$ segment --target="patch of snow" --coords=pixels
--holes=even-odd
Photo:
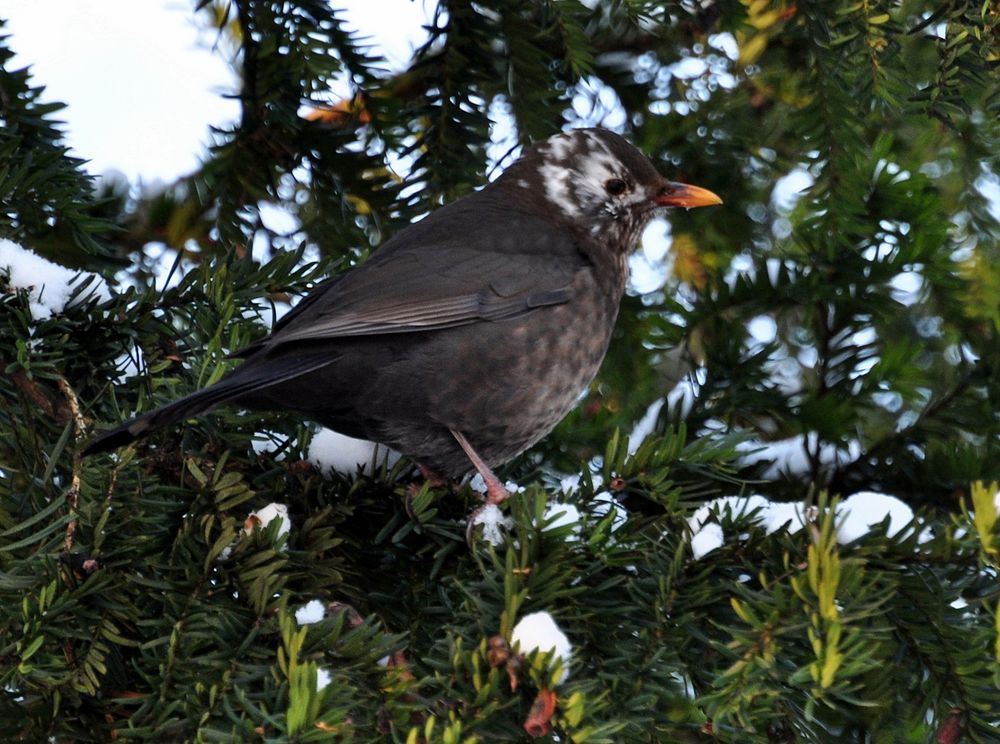
[[[318,599],[312,599],[305,605],[295,611],[295,617],[298,624],[303,625],[313,624],[321,621],[326,616],[326,608],[324,603]]]
[[[477,526],[482,525],[483,529],[482,538],[493,546],[500,546],[504,541],[504,533],[513,526],[513,519],[504,515],[496,504],[486,504],[474,514],[472,525]]]
[[[686,80],[688,80],[699,77],[705,74],[708,69],[708,65],[706,61],[702,59],[694,57],[685,57],[679,61],[670,65],[668,69],[673,76]]]
[[[700,506],[688,520],[693,556],[698,559],[722,545],[725,537],[721,524],[711,521],[714,515],[722,516],[728,512],[732,518],[747,517],[763,527],[769,535],[785,527],[789,533],[796,533],[819,516],[816,506],[808,506],[803,502],[773,502],[760,495],[720,497]],[[895,536],[912,523],[915,515],[909,506],[894,496],[873,492],[858,492],[838,504],[835,516],[838,526],[837,540],[842,544],[853,542],[868,533],[871,527],[889,518],[888,537]],[[934,538],[930,528],[923,527],[918,536],[918,542],[924,543]],[[748,538],[745,532],[738,539]]]
[[[724,32],[713,35],[709,37],[709,42],[712,47],[721,51],[727,56],[730,61],[737,61],[739,57],[739,45],[734,36],[728,32]]]
[[[730,512],[733,518],[752,513],[756,511],[758,520],[761,514],[771,502],[763,496],[755,495],[748,496],[727,496],[714,499],[701,505],[688,520],[688,526],[694,534],[709,521],[713,514],[721,515]]]
[[[777,286],[783,266],[781,259],[772,257],[766,259],[765,264],[769,281],[772,286]]]
[[[614,513],[610,529],[614,532],[624,525],[628,517],[628,513],[624,506],[610,493],[605,490],[596,494],[590,502],[594,514],[599,520],[605,518],[610,511]]]
[[[670,411],[675,412],[680,419],[686,419],[689,415],[697,398],[699,386],[690,376],[685,376],[669,391],[666,397],[666,401]]]
[[[578,535],[581,530],[581,524],[582,516],[578,508],[571,504],[552,502],[547,507],[543,516],[544,530],[548,531],[567,526],[573,526],[573,533]]]
[[[724,537],[722,527],[714,523],[710,523],[703,526],[691,539],[691,546],[694,559],[699,560],[710,552],[720,547],[724,544]]]
[[[658,399],[649,405],[645,413],[641,419],[635,423],[629,436],[628,453],[633,454],[637,451],[643,442],[654,430],[660,412],[667,399]]]
[[[804,196],[806,191],[814,184],[815,180],[811,173],[804,168],[796,168],[775,182],[771,197],[771,204],[777,211],[788,213],[800,199]]]
[[[630,254],[628,261],[629,268],[628,277],[628,288],[630,294],[648,294],[662,287],[669,276],[665,262],[653,264],[642,251]]]
[[[477,472],[473,475],[469,481],[470,488],[480,494],[487,494],[487,487],[485,481],[481,474]],[[509,494],[523,493],[526,489],[515,482],[509,480],[504,483],[504,487]]]
[[[277,518],[280,522],[277,533],[276,538],[280,538],[288,534],[291,529],[291,521],[288,514],[288,509],[286,505],[274,502],[267,505],[261,509],[250,513],[244,523],[244,532],[250,535],[257,526],[262,530],[266,529],[271,522]]]
[[[536,650],[552,653],[551,664],[561,661],[562,667],[559,683],[563,683],[568,678],[572,646],[567,636],[563,633],[549,613],[542,611],[524,616],[514,627],[511,638],[511,644],[519,653],[527,655]]]
[[[818,434],[811,432],[782,440],[768,441],[753,440],[741,443],[737,446],[738,450],[745,453],[739,459],[739,464],[744,467],[768,460],[771,464],[761,473],[764,479],[773,479],[783,474],[799,477],[809,474],[811,467],[808,452],[818,452],[818,457],[821,467],[825,469],[856,460],[861,454],[860,442],[852,439],[845,448],[828,442],[819,442]]]
[[[582,478],[581,474],[578,473],[560,477],[559,489],[562,493],[567,494],[573,493],[579,489]]]
[[[137,345],[132,345],[127,353],[123,354],[116,359],[115,366],[118,371],[116,382],[122,384],[131,378],[143,373],[145,366],[144,353],[141,347]]]
[[[700,506],[688,520],[688,525],[691,532],[691,545],[694,556],[697,560],[722,545],[724,541],[724,532],[720,524],[710,521],[713,515],[723,515],[728,512],[733,519],[752,516],[752,520],[765,528],[767,534],[771,534],[786,526],[790,533],[795,533],[816,517],[815,507],[808,507],[802,502],[785,503],[772,501],[759,495],[719,497]],[[740,535],[744,540],[747,535]]]
[[[257,204],[260,221],[264,228],[276,234],[289,236],[301,229],[301,223],[297,216],[282,205],[274,202],[260,201]]]
[[[574,493],[579,489],[582,478],[580,473],[565,476],[560,479],[559,490],[566,495]],[[591,473],[591,480],[594,488],[600,488],[603,483],[603,476],[598,473]]]
[[[317,683],[316,687],[317,691],[321,690],[328,686],[332,681],[332,676],[328,669],[322,667],[317,668]]]
[[[889,522],[887,533],[889,537],[895,536],[912,522],[914,514],[911,508],[896,497],[875,492],[857,492],[840,503],[837,510],[838,526],[838,542],[843,543],[852,542],[869,532],[870,527],[880,523],[888,516]]]
[[[768,344],[773,342],[777,336],[777,324],[774,318],[769,315],[759,315],[747,322],[746,326],[749,334],[757,341],[762,344]]]
[[[11,289],[29,289],[29,307],[34,320],[44,320],[65,310],[75,289],[89,282],[87,286],[73,302],[80,303],[96,297],[100,301],[108,301],[111,297],[106,281],[95,273],[77,271],[52,262],[10,240],[0,238],[0,273],[7,276]]]
[[[818,514],[816,507],[808,506],[801,502],[768,502],[762,516],[762,522],[765,527],[767,534],[772,534],[786,525],[789,533],[796,533],[809,522],[814,521]]]
[[[275,440],[276,435],[271,432],[265,431],[254,432],[251,442],[252,451],[257,455],[273,452],[279,449],[280,443]],[[283,454],[275,458],[279,460],[283,459]]]
[[[327,473],[334,472],[349,476],[357,475],[359,473],[372,474],[377,466],[384,461],[391,467],[400,459],[400,455],[388,448],[370,441],[353,438],[325,428],[315,434],[310,444],[307,459],[322,472]]]

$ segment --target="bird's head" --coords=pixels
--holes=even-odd
[[[505,174],[505,180],[516,188],[530,192],[525,195],[551,215],[556,215],[586,231],[595,239],[627,250],[631,249],[656,209],[664,207],[695,207],[721,204],[723,200],[707,189],[669,181],[660,174],[646,156],[620,136],[604,129],[591,128],[573,130],[550,137],[535,144]]]

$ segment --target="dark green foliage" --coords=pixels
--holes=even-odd
[[[111,225],[97,217],[97,205],[90,199],[83,201],[79,197],[90,189],[91,178],[83,169],[83,161],[66,155],[68,148],[62,144],[60,124],[53,116],[64,107],[59,103],[44,100],[42,87],[31,87],[29,69],[12,69],[13,53],[7,45],[10,36],[2,35],[5,24],[0,18],[0,69],[4,70],[0,83],[0,196],[0,230],[5,237],[30,241],[42,255],[58,256],[65,265],[78,266],[84,263],[81,255],[103,253],[92,234]]]
[[[1000,172],[1000,12],[984,2],[714,2],[442,1],[410,68],[392,72],[327,2],[203,1],[195,8],[236,61],[242,117],[216,137],[205,165],[160,193],[129,196],[128,184],[105,184],[97,195],[80,162],[66,156],[53,104],[22,70],[10,70],[12,38],[0,38],[0,233],[68,266],[97,270],[126,265],[127,281],[109,301],[84,300],[47,319],[32,318],[27,296],[0,279],[0,741],[338,741],[479,742],[520,740],[538,690],[555,686],[559,698],[551,722],[558,740],[582,742],[996,742],[1000,715],[1000,527],[989,482],[1000,480],[1000,224],[984,194]],[[510,537],[499,546],[465,541],[465,517],[477,502],[471,491],[419,487],[407,462],[360,477],[321,474],[304,463],[312,430],[303,421],[224,409],[117,454],[80,461],[76,451],[90,432],[209,384],[233,363],[226,355],[262,335],[288,299],[357,262],[398,227],[481,184],[488,175],[491,111],[505,111],[515,125],[510,144],[540,138],[573,123],[621,127],[669,175],[721,193],[725,207],[671,215],[670,277],[654,292],[626,296],[609,358],[585,400],[547,440],[504,470],[526,488],[509,501]],[[687,519],[708,498],[751,493],[814,504],[816,517],[803,530],[768,532],[749,515],[718,514],[726,543],[695,561]],[[570,678],[560,685],[537,658],[501,664],[494,644],[527,612],[551,611],[575,647]],[[837,544],[835,501],[864,489],[894,494],[915,507],[921,522],[889,537],[886,523],[851,544]],[[690,379],[693,405],[664,405],[653,434],[631,451],[625,434],[650,404]],[[745,459],[748,447],[796,437],[806,466],[784,471]],[[248,529],[247,515],[273,501],[288,505],[293,529]],[[292,234],[275,234],[259,216],[263,202],[278,203],[300,221]],[[804,194],[784,204],[771,198],[776,181],[793,170],[810,174]],[[325,620],[300,628],[293,613],[312,598],[329,605]],[[581,526],[551,526],[553,500],[580,510]],[[352,94],[338,103],[329,86],[346,77]],[[607,508],[609,492],[623,504],[628,520]],[[256,454],[252,445],[266,435],[277,449]],[[119,376],[129,356],[139,362],[139,374]],[[560,478],[574,472],[581,485],[565,490]],[[150,242],[169,246],[165,265]],[[774,333],[750,334],[755,319]]]

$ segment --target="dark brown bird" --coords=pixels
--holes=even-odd
[[[705,206],[722,203],[711,191],[665,180],[641,152],[617,135],[602,129],[582,129],[556,135],[532,146],[492,184],[437,211],[388,240],[363,265],[320,284],[264,338],[236,353],[245,363],[213,385],[100,434],[84,447],[84,455],[120,447],[161,428],[226,404],[248,409],[290,411],[344,434],[381,442],[407,455],[440,477],[459,478],[475,467],[486,480],[489,502],[499,502],[507,493],[489,468],[510,460],[547,435],[569,411],[596,373],[606,353],[627,279],[627,257],[656,208]]]

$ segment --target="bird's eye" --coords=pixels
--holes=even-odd
[[[608,194],[614,196],[618,196],[624,193],[628,188],[627,184],[624,180],[617,178],[612,178],[605,182],[605,188]]]

